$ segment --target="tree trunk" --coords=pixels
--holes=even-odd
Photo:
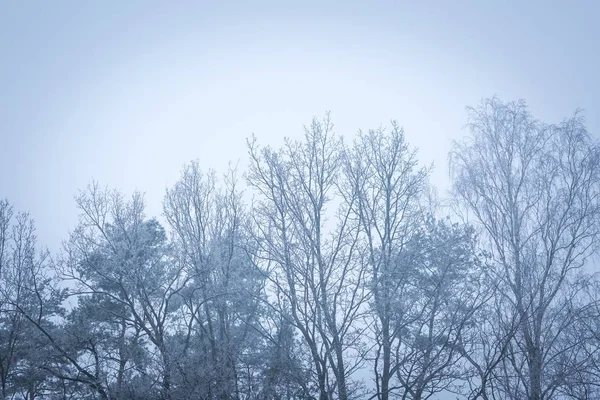
[[[390,379],[391,359],[391,349],[389,337],[389,323],[387,320],[383,322],[382,336],[383,346],[383,369],[381,377],[381,400],[389,400],[389,383]]]

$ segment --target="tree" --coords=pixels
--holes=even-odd
[[[566,338],[575,314],[567,311],[579,293],[575,275],[585,266],[597,243],[600,226],[600,149],[586,131],[583,118],[579,113],[557,125],[544,124],[532,118],[524,101],[503,103],[494,98],[483,101],[479,108],[469,108],[470,138],[456,144],[451,154],[451,164],[454,192],[460,203],[482,230],[494,261],[491,272],[497,278],[499,287],[494,329],[509,340],[494,376],[492,396],[506,398],[525,398],[536,400],[555,398],[569,383],[571,372],[580,370],[569,363],[578,347]],[[512,335],[512,325],[516,320],[518,327]]]
[[[398,299],[397,314],[410,316],[402,319],[409,322],[397,326],[398,331],[394,367],[402,399],[423,400],[443,391],[458,393],[459,386],[469,375],[469,370],[465,362],[465,344],[473,330],[477,330],[475,315],[486,305],[490,295],[483,272],[484,264],[473,229],[469,226],[449,222],[448,218],[440,220],[429,216],[423,226],[407,246],[406,255],[398,260],[399,267],[405,270],[408,275],[409,288],[406,292],[411,303]]]
[[[359,133],[352,149],[347,149],[344,159],[348,185],[348,204],[352,205],[351,211],[360,224],[371,281],[372,304],[371,315],[375,320],[372,326],[377,349],[373,367],[378,399],[388,400],[391,390],[390,383],[395,371],[393,364],[393,348],[399,337],[402,326],[408,323],[409,316],[401,303],[410,304],[416,299],[409,297],[410,275],[408,265],[398,265],[397,261],[403,254],[407,245],[417,233],[424,219],[422,201],[427,190],[428,170],[417,166],[416,152],[410,149],[405,140],[403,130],[394,122],[388,135],[383,129],[370,131],[366,134]]]
[[[360,339],[363,328],[356,323],[364,309],[365,289],[363,283],[364,271],[356,245],[358,238],[358,221],[352,218],[352,205],[342,200],[342,189],[338,183],[341,157],[341,142],[332,132],[333,127],[328,116],[321,122],[316,120],[306,129],[303,141],[286,140],[284,147],[278,151],[268,148],[259,148],[255,140],[248,142],[251,164],[247,176],[248,184],[255,189],[259,198],[255,205],[254,214],[260,262],[258,266],[265,274],[271,294],[270,306],[281,315],[289,318],[289,322],[299,331],[311,355],[319,400],[331,399],[335,392],[340,400],[346,400],[354,395],[350,377],[363,361]]]
[[[311,399],[309,386],[310,378],[306,372],[307,370],[304,366],[306,363],[302,355],[303,348],[299,344],[289,315],[280,315],[273,333],[271,335],[267,329],[264,333],[269,339],[270,346],[267,346],[267,354],[266,367],[263,373],[263,380],[262,391],[259,398],[264,399],[290,400]]]
[[[27,399],[34,399],[48,390],[50,378],[48,372],[49,366],[56,360],[51,348],[35,326],[42,326],[48,330],[55,329],[52,318],[60,315],[59,306],[62,296],[54,291],[50,280],[47,275],[48,259],[48,252],[37,252],[34,222],[27,213],[14,213],[13,208],[7,200],[1,200],[0,205],[0,389],[1,398],[12,398],[19,395]],[[46,357],[40,357],[41,352],[46,352]]]
[[[167,192],[164,202],[164,213],[171,229],[174,249],[189,281],[187,287],[181,294],[183,303],[180,316],[184,327],[179,345],[181,349],[180,378],[187,382],[187,394],[196,393],[203,398],[227,399],[249,397],[259,390],[255,388],[260,368],[260,346],[262,339],[258,334],[257,325],[263,309],[262,292],[264,280],[255,268],[252,259],[254,245],[250,235],[249,217],[242,201],[234,169],[224,176],[224,187],[219,187],[214,173],[203,174],[197,161],[184,166],[180,180]],[[184,364],[186,360],[194,360],[197,368],[194,372]]]
[[[167,345],[171,333],[170,324],[178,305],[179,294],[186,286],[188,279],[183,273],[183,267],[171,256],[164,228],[154,219],[146,219],[144,213],[144,203],[140,194],[134,194],[129,202],[116,191],[101,190],[96,183],[78,196],[77,203],[81,211],[80,224],[72,234],[66,248],[67,253],[62,266],[64,277],[77,285],[74,295],[91,296],[96,299],[95,303],[103,312],[112,317],[108,322],[118,331],[117,339],[121,341],[135,341],[142,332],[157,352],[154,369],[160,371],[162,391],[162,398],[170,400],[172,392],[173,356]],[[123,364],[119,368],[117,386],[121,386],[123,369]],[[92,349],[93,356],[97,357],[96,349]],[[116,387],[120,393],[122,387]]]

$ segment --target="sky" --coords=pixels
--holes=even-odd
[[[0,0],[0,198],[8,198],[18,210],[28,211],[36,221],[40,244],[56,250],[78,220],[74,195],[93,180],[126,193],[145,191],[149,215],[159,215],[165,189],[177,181],[183,164],[198,158],[201,167],[224,171],[230,161],[243,165],[247,159],[246,138],[255,133],[260,143],[278,146],[285,137],[301,137],[303,125],[330,110],[336,133],[351,138],[358,130],[388,126],[392,118],[404,127],[408,142],[418,149],[422,164],[435,163],[432,181],[443,194],[448,187],[447,154],[453,140],[465,136],[466,105],[475,105],[483,98],[495,95],[504,100],[526,99],[534,116],[548,122],[557,122],[583,107],[591,134],[600,135],[600,25],[597,20],[600,9],[594,2],[511,1],[361,2],[243,2],[61,1],[45,2]]]

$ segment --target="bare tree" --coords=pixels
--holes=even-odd
[[[557,125],[545,125],[531,117],[523,100],[504,104],[495,98],[483,101],[479,108],[469,108],[470,138],[455,145],[451,155],[451,165],[454,182],[454,193],[485,234],[494,263],[492,271],[499,283],[497,315],[494,328],[510,338],[494,374],[494,397],[538,400],[555,398],[568,383],[572,368],[559,364],[571,359],[578,346],[566,339],[575,314],[567,311],[572,303],[575,273],[584,267],[597,242],[600,225],[600,151],[585,129],[584,121],[579,113]],[[511,324],[516,321],[519,325],[514,335],[510,334]]]
[[[197,161],[184,166],[181,178],[166,194],[164,202],[164,213],[171,228],[174,246],[179,260],[189,278],[188,287],[182,293],[183,305],[180,316],[183,328],[181,365],[192,356],[193,342],[203,350],[195,354],[200,368],[191,376],[181,367],[182,378],[188,383],[188,393],[196,393],[204,398],[229,399],[250,396],[254,390],[252,381],[257,378],[259,367],[259,350],[250,348],[260,343],[255,327],[264,307],[260,298],[264,280],[255,268],[251,259],[252,249],[249,226],[249,217],[242,201],[235,170],[231,170],[224,177],[223,187],[219,187],[214,173],[203,174]],[[191,388],[191,382],[204,382],[205,387]]]
[[[303,141],[286,140],[285,146],[277,152],[268,147],[260,149],[254,140],[249,142],[251,164],[247,177],[249,185],[255,189],[259,197],[254,210],[254,215],[261,260],[259,266],[266,275],[272,295],[271,305],[281,316],[289,315],[290,321],[300,333],[311,355],[320,400],[331,399],[335,392],[340,400],[352,398],[353,388],[350,376],[362,363],[360,340],[362,327],[357,324],[365,300],[364,275],[360,253],[357,252],[358,224],[352,213],[354,199],[343,201],[338,183],[341,161],[341,142],[332,132],[333,127],[328,116],[321,122],[316,120],[306,129]],[[287,304],[290,312],[286,313]]]
[[[359,133],[353,148],[346,151],[345,162],[345,170],[349,184],[349,195],[352,212],[360,222],[365,244],[371,280],[370,289],[373,295],[372,304],[372,313],[376,320],[372,326],[374,330],[374,338],[377,345],[374,369],[378,399],[387,400],[391,391],[390,383],[395,371],[393,364],[393,349],[400,333],[401,325],[408,323],[408,313],[399,318],[403,311],[398,308],[402,297],[409,303],[413,301],[407,294],[410,284],[408,266],[397,266],[397,261],[407,245],[418,231],[423,221],[423,209],[421,202],[427,189],[428,170],[424,168],[419,169],[415,151],[410,149],[404,138],[404,133],[397,124],[393,123],[391,132],[387,134],[384,130],[370,131],[366,134]]]
[[[19,395],[27,399],[33,399],[43,394],[48,389],[50,378],[48,371],[49,366],[56,361],[53,350],[36,326],[41,326],[50,331],[56,329],[52,319],[60,314],[59,304],[62,298],[59,293],[55,293],[47,273],[49,256],[47,251],[39,252],[36,247],[36,239],[34,222],[26,212],[13,213],[13,208],[7,200],[0,200],[0,394],[0,398],[13,398]],[[40,356],[40,350],[47,352],[46,358]]]

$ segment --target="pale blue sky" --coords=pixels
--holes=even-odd
[[[246,159],[245,138],[254,132],[262,143],[280,144],[282,136],[299,136],[305,123],[331,109],[337,132],[346,136],[397,119],[405,128],[408,140],[419,149],[422,162],[436,161],[434,182],[443,189],[447,182],[446,155],[452,139],[464,135],[465,106],[495,94],[506,100],[525,98],[536,116],[554,123],[579,107],[585,108],[590,131],[599,134],[600,50],[599,8],[592,2],[507,2],[503,1],[391,2],[238,2],[61,1],[45,2],[7,0],[0,3],[0,198],[7,197],[20,209],[29,210],[37,222],[40,242],[55,249],[77,221],[73,195],[93,179],[128,192],[136,188],[145,191],[150,214],[158,214],[165,187],[177,181],[182,164],[198,157],[203,166],[224,170],[229,160]]]

